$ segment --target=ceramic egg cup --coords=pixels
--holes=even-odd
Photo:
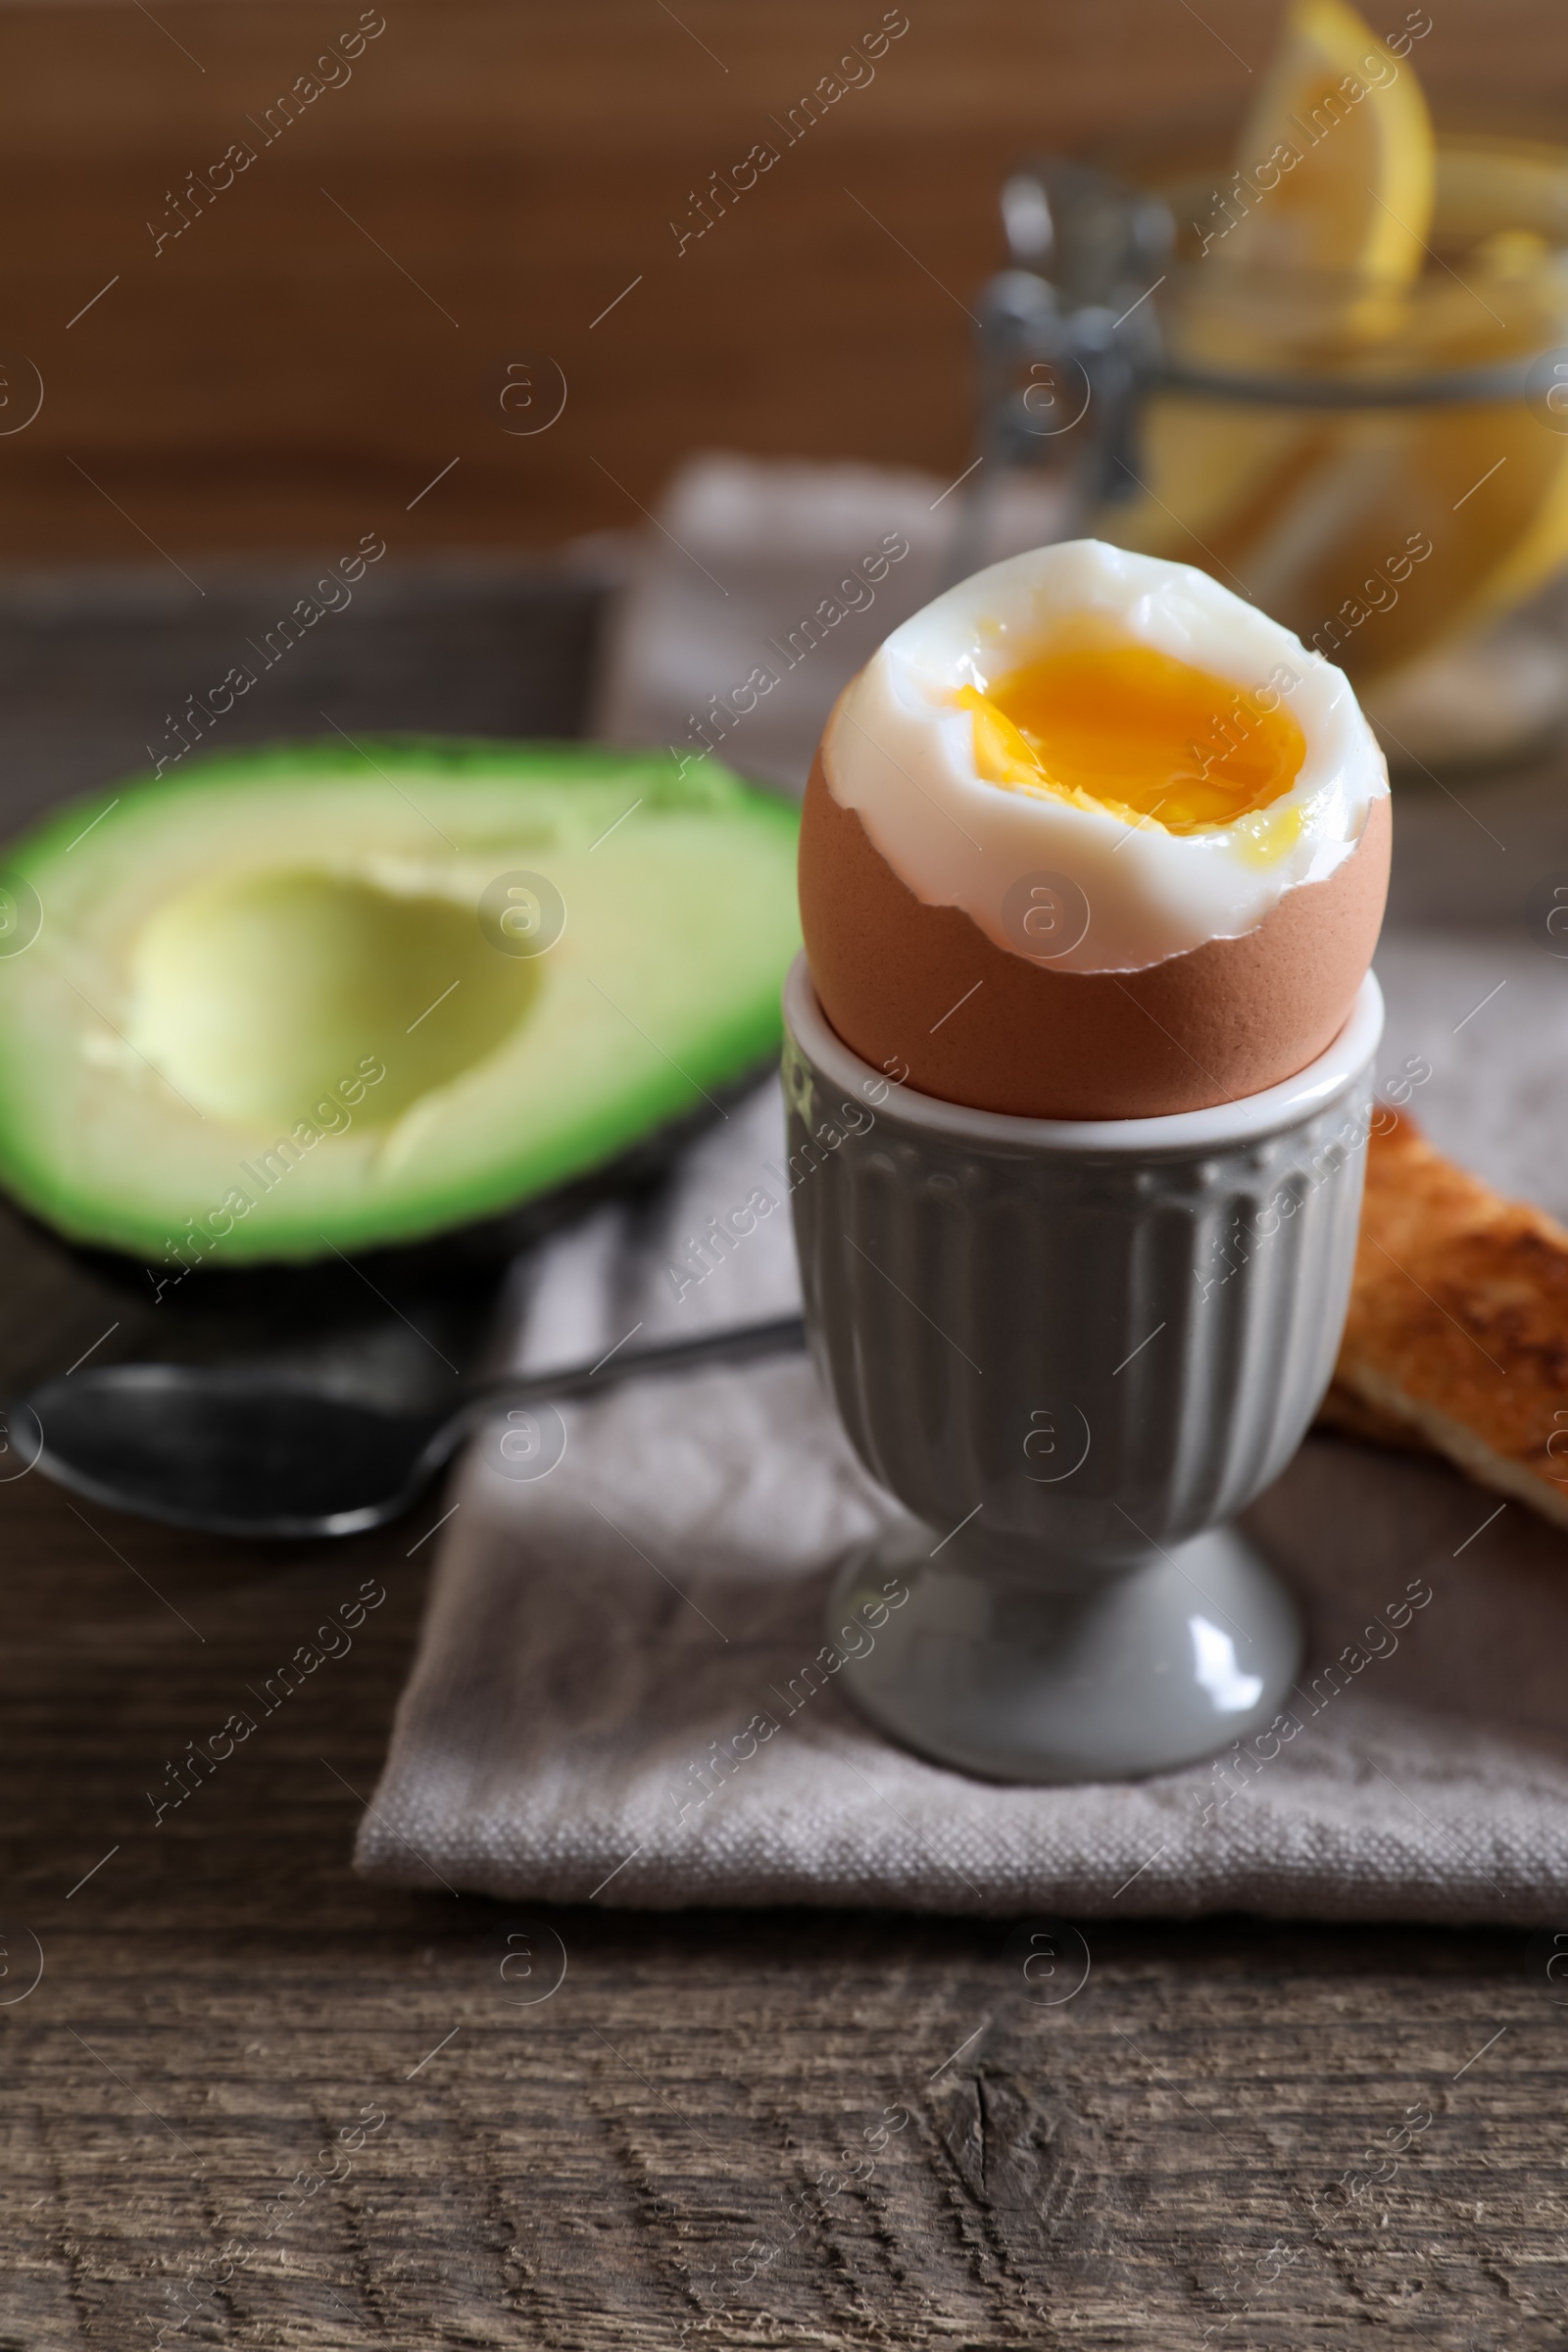
[[[1051,1122],[982,1112],[908,1091],[850,1053],[822,1017],[803,956],[786,986],[784,1062],[795,1226],[812,1352],[861,1462],[913,1515],[847,1561],[829,1601],[830,1639],[863,1603],[881,1630],[840,1677],[855,1702],[883,1732],[937,1761],[998,1782],[1063,1783],[1146,1775],[1200,1759],[1271,1723],[1298,1670],[1301,1635],[1292,1599],[1252,1544],[1226,1523],[1280,1473],[1298,1446],[1330,1379],[1350,1291],[1382,998],[1369,974],[1336,1042],[1302,1073],[1265,1092],[1200,1111],[1127,1121]]]

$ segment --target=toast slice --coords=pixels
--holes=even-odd
[[[1525,1503],[1568,1530],[1568,1230],[1541,1209],[1503,1198],[1443,1157],[1409,1118],[1385,1110],[1368,1145],[1365,1200],[1350,1306],[1336,1372],[1321,1417],[1331,1425],[1386,1443],[1436,1449],[1484,1486]]]

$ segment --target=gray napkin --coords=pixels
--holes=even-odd
[[[544,1478],[526,1446],[504,1477],[495,1442],[474,1448],[456,1480],[418,1652],[358,1858],[371,1876],[513,1896],[660,1906],[783,1901],[1117,1915],[1241,1908],[1298,1915],[1551,1923],[1568,1916],[1568,1544],[1439,1463],[1313,1437],[1249,1521],[1303,1601],[1310,1628],[1294,1738],[1143,1784],[1018,1791],[981,1785],[905,1754],[860,1724],[834,1683],[807,1695],[830,1578],[845,1550],[896,1512],[856,1463],[806,1360],[642,1383],[564,1414],[566,1453]],[[779,680],[723,737],[721,755],[744,771],[800,784],[833,696],[884,634],[934,591],[957,503],[942,483],[909,473],[705,458],[678,475],[619,615],[599,721],[619,742],[687,743],[689,719],[766,661]],[[519,1360],[534,1367],[787,1309],[797,1301],[777,1090],[769,1085],[695,1147],[653,1210],[605,1209],[547,1250],[516,1298]],[[1383,1068],[1422,1072],[1410,1103],[1441,1146],[1498,1184],[1567,1215],[1568,966],[1530,947],[1517,929],[1387,938],[1378,966],[1391,1006]],[[1472,922],[1511,911],[1537,873],[1562,861],[1556,780],[1529,779],[1491,792],[1483,819],[1466,796],[1399,790],[1401,905]],[[1052,489],[1024,482],[998,500],[987,556],[1051,537],[1063,512]],[[909,543],[867,601],[847,581],[888,532]],[[772,1203],[734,1248],[714,1247],[710,1226],[761,1194]]]
[[[1004,1913],[1172,1914],[1235,1907],[1291,1915],[1547,1924],[1568,1911],[1568,1544],[1548,1528],[1438,1464],[1313,1437],[1249,1524],[1304,1602],[1310,1629],[1293,1738],[1143,1783],[1030,1791],[985,1786],[903,1753],[862,1724],[834,1684],[810,1691],[802,1671],[821,1645],[826,1585],[844,1550],[896,1513],[854,1460],[806,1359],[795,1359],[636,1384],[565,1413],[565,1455],[541,1479],[502,1476],[494,1447],[476,1448],[459,1476],[422,1639],[358,1858],[373,1877],[512,1896],[647,1906],[802,1902]],[[603,1210],[545,1253],[523,1315],[522,1360],[537,1365],[726,1321],[784,1311],[796,1295],[777,1091],[770,1083],[695,1147],[652,1211]],[[1553,1080],[1568,1060],[1568,976],[1528,946],[1482,936],[1394,940],[1379,960],[1392,1014],[1384,1067],[1431,1066],[1412,1102],[1439,1142],[1500,1181],[1568,1210]],[[710,1224],[762,1194],[776,1202],[734,1249],[696,1257]]]

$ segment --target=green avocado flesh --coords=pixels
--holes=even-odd
[[[232,755],[72,808],[0,856],[0,1184],[71,1238],[180,1265],[298,1260],[413,1239],[499,1212],[598,1165],[775,1051],[783,976],[798,945],[795,810],[709,762],[679,778],[666,759],[577,745],[502,746],[401,739]]]

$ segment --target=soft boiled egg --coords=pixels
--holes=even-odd
[[[1346,1020],[1373,955],[1386,898],[1391,833],[1387,766],[1345,676],[1260,612],[1199,570],[1084,540],[1029,552],[977,573],[898,628],[841,695],[822,737],[806,797],[799,862],[803,928],[811,977],[826,1019],[858,1054],[922,1092],[976,1108],[1039,1117],[1093,1119],[1153,1116],[1244,1098],[1294,1075],[1326,1049]]]

